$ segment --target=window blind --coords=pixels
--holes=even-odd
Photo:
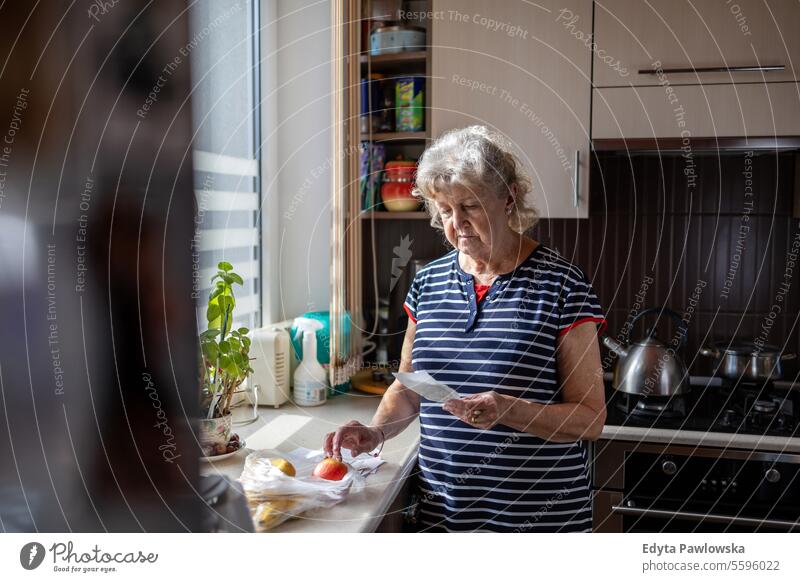
[[[193,248],[198,325],[205,329],[205,305],[212,286],[211,278],[222,260],[229,262],[244,279],[244,286],[235,288],[237,299],[235,324],[255,328],[261,324],[260,237],[260,144],[258,107],[259,101],[258,0],[197,0],[191,5],[189,41],[183,50],[189,55],[192,71],[193,162],[197,208],[196,231]]]

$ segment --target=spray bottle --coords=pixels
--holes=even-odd
[[[299,406],[317,406],[325,403],[327,398],[328,382],[327,374],[317,359],[316,330],[307,328],[302,330],[302,360],[299,364],[294,374],[293,390],[294,402]]]

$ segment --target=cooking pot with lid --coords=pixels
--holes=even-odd
[[[730,342],[718,342],[701,349],[700,353],[704,356],[716,358],[716,365],[715,375],[730,380],[736,381],[740,380],[758,382],[773,380],[779,380],[783,377],[782,362],[788,360],[797,358],[795,353],[782,353],[779,347],[772,345],[758,345],[752,341],[736,339]]]

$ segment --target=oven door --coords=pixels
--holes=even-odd
[[[594,464],[594,530],[600,532],[800,532],[800,455],[666,445],[607,442],[599,445]]]

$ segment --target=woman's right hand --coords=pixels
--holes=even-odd
[[[341,426],[334,432],[328,433],[324,440],[324,447],[325,454],[341,461],[341,448],[345,448],[350,450],[353,457],[365,452],[369,452],[376,448],[381,444],[382,436],[380,429],[364,425],[357,421],[353,420]]]

